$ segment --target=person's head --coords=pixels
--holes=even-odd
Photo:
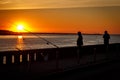
[[[107,34],[109,32],[106,31],[103,33]]]
[[[78,33],[79,37],[81,34],[80,30]]]

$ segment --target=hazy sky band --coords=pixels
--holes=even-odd
[[[42,8],[61,8],[76,7],[94,7],[109,6],[120,6],[120,0],[0,0],[0,9],[27,9]]]

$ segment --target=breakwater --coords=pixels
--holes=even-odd
[[[86,65],[94,64],[105,61],[110,60],[112,60],[119,59],[120,53],[120,43],[116,43],[114,44],[110,44],[107,48],[103,45],[87,45],[82,47],[82,56],[81,58],[79,53],[78,55],[78,50],[76,46],[70,47],[55,48],[41,49],[28,50],[10,51],[6,51],[0,52],[0,70],[3,75],[6,75],[11,77],[13,74],[14,78],[16,74],[16,76],[34,75],[38,75],[39,73],[39,76],[46,75],[51,73],[58,72],[71,69],[79,65],[83,66]]]

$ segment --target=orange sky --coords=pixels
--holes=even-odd
[[[9,10],[0,10],[0,29],[5,29],[14,31],[18,31],[16,30],[16,26],[19,24],[23,24],[26,30],[28,30],[32,32],[44,32],[67,33],[75,33],[78,31],[80,31],[84,33],[102,33],[105,31],[103,30],[108,30],[109,33],[114,34],[120,34],[120,6],[115,6],[117,7],[90,7],[72,8],[63,8],[45,9],[25,9],[19,10],[21,9]]]

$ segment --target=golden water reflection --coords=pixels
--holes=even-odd
[[[23,50],[24,45],[23,36],[21,35],[20,34],[17,38],[17,42],[16,47],[18,50]]]

